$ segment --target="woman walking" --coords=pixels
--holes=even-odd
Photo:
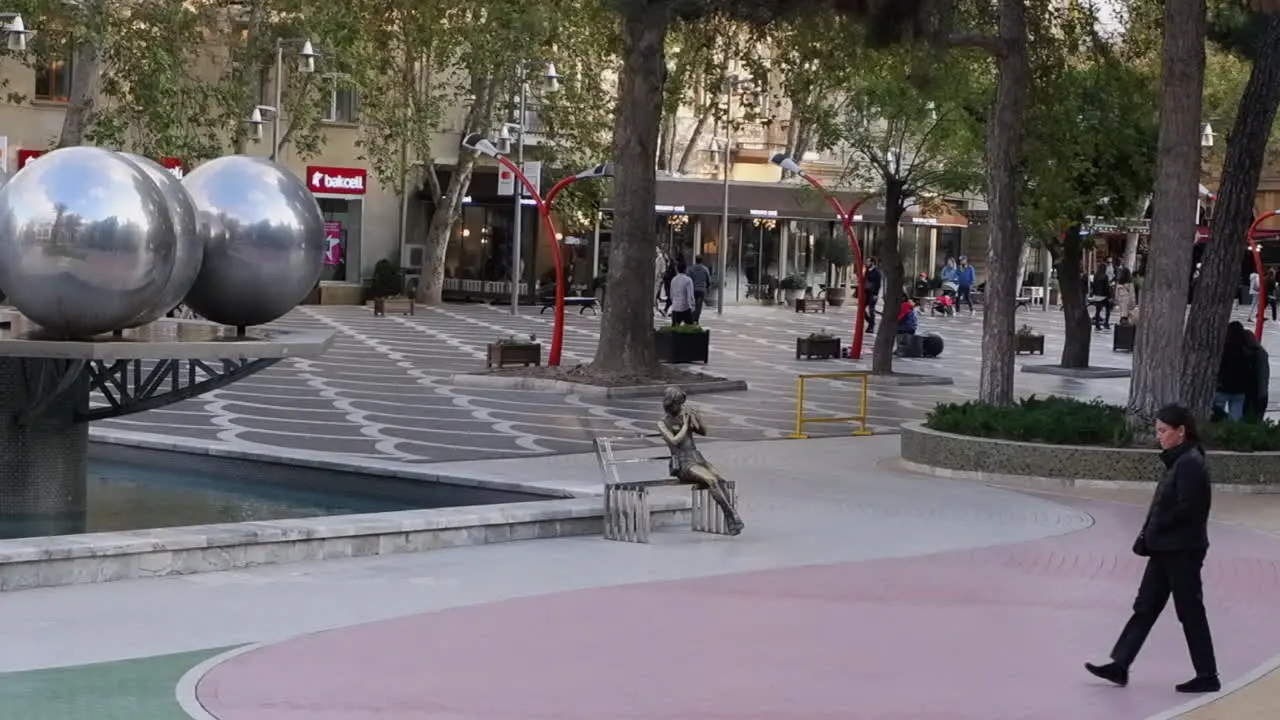
[[[1204,607],[1201,572],[1209,544],[1207,530],[1211,501],[1209,478],[1193,415],[1184,407],[1170,404],[1156,414],[1155,429],[1166,471],[1158,483],[1144,524],[1133,547],[1133,553],[1149,559],[1133,605],[1134,613],[1124,628],[1111,653],[1112,662],[1103,665],[1085,664],[1091,674],[1120,686],[1127,686],[1130,668],[1171,595],[1178,620],[1182,626],[1196,676],[1192,680],[1175,686],[1179,693],[1217,692],[1221,689],[1210,630]]]

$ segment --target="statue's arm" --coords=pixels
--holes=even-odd
[[[657,423],[659,432],[667,444],[673,446],[678,445],[687,437],[689,429],[689,424],[687,419],[682,425],[679,431],[672,433],[668,428],[664,420]]]

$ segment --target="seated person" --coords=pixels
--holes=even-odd
[[[930,285],[927,273],[921,273],[914,284],[914,293],[916,297],[928,297],[930,293]]]
[[[912,335],[916,334],[918,327],[918,316],[915,303],[910,299],[903,295],[898,316],[898,320],[897,331],[899,335]]]

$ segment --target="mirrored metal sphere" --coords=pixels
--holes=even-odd
[[[188,307],[212,322],[238,326],[260,325],[279,318],[305,299],[320,278],[326,246],[323,215],[308,188],[288,170],[266,159],[243,156],[227,156],[210,161],[194,169],[182,181],[196,207],[201,222],[210,234],[197,280],[185,299]]]
[[[54,150],[15,174],[0,190],[0,287],[19,311],[54,334],[66,337],[85,337],[126,328],[152,306],[173,271],[176,241],[173,225],[163,192],[139,167],[114,152],[83,146]]]
[[[208,232],[208,226],[199,223],[195,206],[182,184],[170,171],[151,159],[130,153],[120,153],[144,171],[157,185],[164,195],[172,220],[176,236],[176,244],[173,270],[167,283],[154,304],[135,322],[135,326],[150,323],[162,317],[180,303],[192,287],[200,270],[206,239],[202,232]]]

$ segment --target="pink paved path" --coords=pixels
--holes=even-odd
[[[1171,606],[1136,665],[1131,686],[1121,690],[1095,682],[1080,669],[1083,661],[1104,656],[1125,618],[1142,564],[1126,552],[1142,510],[1109,504],[1071,501],[1098,519],[1092,529],[1060,537],[972,551],[587,590],[492,603],[310,635],[238,656],[213,669],[197,686],[200,702],[220,720],[697,720],[701,719],[894,720],[1139,720],[1187,701],[1171,688],[1192,674]],[[1205,582],[1225,682],[1241,676],[1280,652],[1280,626],[1273,615],[1280,592],[1280,540],[1218,524]]]

